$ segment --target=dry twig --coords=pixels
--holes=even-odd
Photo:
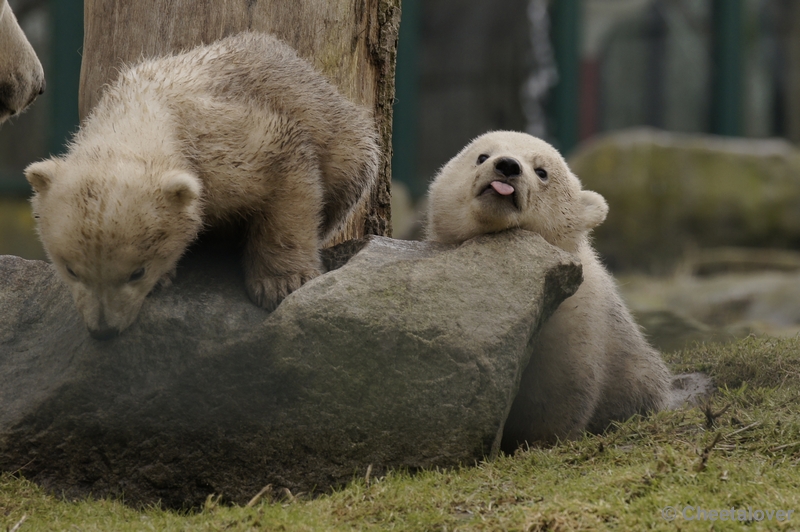
[[[264,487],[254,496],[252,498],[245,506],[245,508],[249,508],[254,506],[262,497],[267,491],[271,490],[271,484],[269,484]]]
[[[701,453],[700,460],[696,466],[695,471],[699,472],[703,471],[706,467],[708,459],[713,448],[718,443],[721,438],[721,433],[717,432],[714,437],[711,443],[706,446]]]
[[[25,522],[28,516],[27,515],[23,515],[23,517],[8,531],[11,532],[16,532],[20,529],[21,525]]]
[[[729,403],[716,413],[712,411],[710,402],[708,402],[703,405],[702,410],[706,418],[706,427],[711,430],[715,424],[717,419],[721,416],[731,407],[731,403]]]
[[[367,487],[371,486],[370,485],[370,477],[372,470],[372,464],[369,464],[366,471],[365,478],[365,482]]]

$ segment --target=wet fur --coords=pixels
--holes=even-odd
[[[606,202],[599,194],[583,190],[580,181],[572,174],[562,156],[546,142],[523,133],[499,131],[479,136],[443,167],[429,188],[428,240],[457,243],[478,235],[518,227],[538,233],[550,243],[578,256],[582,264],[584,281],[575,294],[563,302],[541,329],[535,341],[530,362],[523,374],[519,391],[506,422],[502,447],[509,453],[523,443],[546,442],[579,437],[585,430],[601,432],[613,421],[669,407],[670,374],[659,353],[648,344],[620,297],[614,280],[600,262],[590,244],[589,232],[605,219],[608,209]],[[501,158],[512,158],[520,163],[520,175],[510,179],[496,172],[496,162]],[[499,179],[512,184],[516,190],[513,198],[485,191],[488,184]],[[536,168],[547,171],[546,181],[536,174]],[[480,155],[488,156],[483,163],[477,163]]]
[[[288,46],[267,34],[244,33],[174,56],[149,60],[123,71],[119,79],[108,88],[63,157],[32,164],[25,173],[36,192],[32,203],[39,216],[39,234],[51,259],[70,287],[88,328],[100,336],[127,328],[134,320],[145,297],[158,282],[168,282],[180,256],[203,228],[219,226],[231,220],[244,221],[246,236],[243,254],[247,293],[257,305],[273,310],[288,294],[322,272],[318,249],[337,233],[377,179],[379,151],[373,119],[368,111],[351,103]],[[146,268],[142,280],[127,281],[142,267]]]

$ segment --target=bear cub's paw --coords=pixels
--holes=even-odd
[[[172,286],[173,282],[177,275],[177,267],[175,267],[160,277],[156,285],[156,289],[164,289],[168,288]]]
[[[271,276],[265,276],[256,278],[248,276],[246,283],[247,293],[251,300],[257,305],[271,312],[277,308],[281,301],[308,281],[320,275],[320,269],[310,268],[301,271],[285,275]]]

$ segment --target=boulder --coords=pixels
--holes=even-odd
[[[675,309],[650,309],[650,310],[633,311],[634,318],[641,328],[650,344],[663,353],[668,353],[690,348],[697,344],[714,343],[729,343],[743,336],[734,333],[740,331],[728,331],[709,326]]]
[[[658,273],[668,272],[686,253],[698,248],[729,246],[751,247],[800,248],[800,151],[783,139],[738,139],[698,135],[678,134],[648,129],[636,129],[602,136],[580,147],[570,158],[570,166],[588,188],[600,193],[608,200],[610,211],[607,220],[594,231],[595,246],[613,270],[643,270]]]
[[[692,345],[695,341],[706,342],[726,342],[752,334],[791,337],[800,335],[800,272],[780,271],[722,273],[711,276],[678,275],[654,278],[640,275],[626,275],[619,278],[622,294],[653,344],[663,351],[671,351]]]
[[[374,237],[345,243],[325,253],[325,261],[334,270],[309,282],[269,314],[249,303],[236,256],[200,246],[183,258],[174,286],[155,292],[145,303],[136,323],[114,340],[101,341],[90,338],[67,290],[48,263],[0,256],[0,471],[15,471],[64,496],[119,496],[132,505],[160,502],[168,508],[199,505],[209,494],[221,494],[228,501],[244,503],[263,487],[318,493],[364,475],[370,465],[374,476],[389,468],[417,469],[471,464],[497,452],[503,426],[539,326],[581,283],[581,269],[575,258],[545,243],[538,235],[518,230],[480,237],[457,246]]]

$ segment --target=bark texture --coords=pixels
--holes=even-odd
[[[390,175],[392,104],[394,93],[394,73],[400,13],[400,0],[297,0],[289,2],[278,0],[142,0],[135,2],[124,0],[84,0],[85,31],[79,107],[81,118],[85,117],[100,97],[104,85],[115,78],[120,67],[137,62],[140,58],[163,55],[217,40],[231,34],[248,30],[269,32],[289,43],[334,83],[345,96],[373,110],[383,153],[381,177],[369,204],[353,218],[351,224],[337,242],[367,234],[390,235]]]

